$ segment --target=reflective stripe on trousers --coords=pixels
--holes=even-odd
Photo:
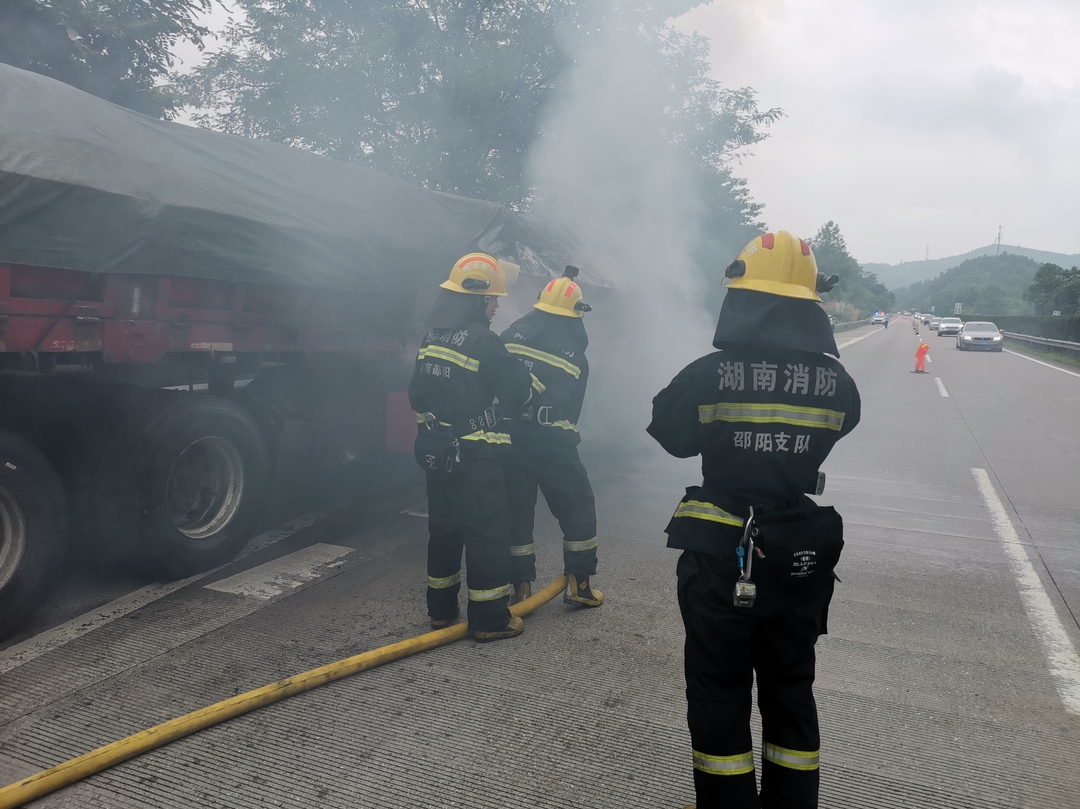
[[[763,746],[763,758],[768,761],[793,770],[805,771],[818,770],[820,750],[810,751],[801,751],[789,749],[765,742]]]
[[[712,775],[728,776],[745,774],[754,771],[754,759],[752,750],[737,755],[723,756],[710,755],[694,750],[693,755],[693,769]]]
[[[468,595],[470,601],[481,602],[485,602],[494,601],[511,595],[512,590],[509,583],[500,587],[484,590],[476,590],[469,588]]]
[[[460,584],[461,580],[460,572],[448,577],[437,578],[428,576],[428,586],[433,589],[445,589]]]
[[[596,549],[598,546],[597,536],[592,538],[580,541],[570,541],[564,540],[563,544],[564,550],[573,553],[577,553]]]

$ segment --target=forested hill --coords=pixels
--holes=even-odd
[[[863,270],[875,273],[880,283],[890,290],[897,290],[920,281],[934,278],[945,271],[958,266],[964,261],[984,256],[991,257],[1004,252],[1034,260],[1037,264],[1052,263],[1065,268],[1080,265],[1080,254],[1063,254],[1014,246],[992,244],[961,255],[937,259],[904,262],[897,265],[878,263],[867,263],[862,265]]]
[[[895,292],[897,306],[904,310],[930,313],[932,305],[936,314],[952,314],[955,303],[963,303],[963,314],[1005,315],[1032,313],[1031,305],[1021,297],[1043,262],[1024,256],[1003,252],[1001,254],[984,256],[969,259],[931,279],[918,282]]]

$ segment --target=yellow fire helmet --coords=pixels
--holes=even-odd
[[[786,231],[764,233],[754,238],[742,251],[738,257],[725,271],[728,288],[751,290],[786,297],[816,301],[821,301],[817,291],[827,291],[819,281],[819,275],[814,255],[808,243]]]
[[[448,279],[438,286],[444,289],[461,293],[486,296],[507,296],[506,286],[516,282],[520,267],[508,261],[498,260],[488,254],[476,252],[466,255],[457,261],[452,269]]]
[[[572,317],[582,317],[584,313],[591,311],[592,307],[583,302],[581,289],[575,280],[579,272],[579,268],[569,265],[565,268],[564,275],[549,282],[544,289],[540,292],[538,302],[534,304],[534,308],[551,314]]]

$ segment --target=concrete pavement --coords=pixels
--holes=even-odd
[[[863,393],[863,423],[829,457],[825,501],[845,516],[847,541],[826,637],[819,643],[818,703],[822,718],[822,807],[1080,808],[1080,716],[1070,712],[1070,653],[1080,648],[1080,537],[1075,527],[1080,513],[1080,379],[1008,355],[955,352],[951,338],[925,337],[931,346],[930,374],[911,375],[916,341],[908,322],[838,334],[842,359]],[[590,453],[586,423],[584,453],[598,497],[601,586],[608,602],[598,610],[574,610],[554,601],[529,617],[523,637],[484,646],[465,641],[355,676],[182,740],[35,803],[42,807],[679,807],[693,800],[682,680],[681,629],[674,591],[675,552],[664,549],[662,529],[685,486],[698,482],[697,463],[667,458],[643,438],[616,457]],[[424,609],[425,524],[422,516],[339,515],[304,529],[271,548],[0,673],[0,781],[5,783],[166,719],[300,671],[427,631]],[[258,588],[209,589],[206,585],[317,544],[342,549],[306,562],[311,577],[263,598]],[[541,584],[560,573],[560,540],[551,519],[538,523]]]

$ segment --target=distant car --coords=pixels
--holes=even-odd
[[[956,349],[961,350],[983,350],[1001,352],[1003,348],[1003,336],[994,322],[981,322],[973,321],[964,324],[961,330],[956,337]]]
[[[928,325],[932,319],[932,315],[923,314],[921,317],[922,322],[924,325]]]
[[[941,322],[942,318],[934,316],[930,318],[928,323],[930,330],[936,330]]]
[[[875,313],[871,319],[872,324],[879,324],[884,325],[886,316],[882,313]]]
[[[964,325],[963,321],[957,317],[946,317],[941,319],[937,327],[938,336],[955,335],[959,334]]]

